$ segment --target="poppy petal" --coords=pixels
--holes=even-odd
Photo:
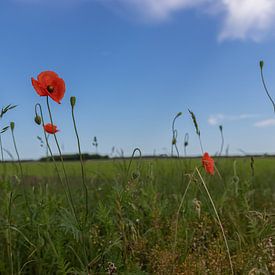
[[[59,77],[55,72],[51,71],[46,71],[42,72],[38,75],[37,80],[38,78],[38,82],[43,83],[45,86],[50,85],[51,85],[52,80],[56,78],[60,78]]]
[[[33,78],[31,78],[32,84],[37,93],[41,96],[47,96],[47,92],[46,89],[45,89],[42,87],[41,87],[39,82]]]
[[[49,96],[55,101],[60,104],[60,102],[63,98],[65,93],[65,89],[66,89],[64,80],[61,78],[57,78],[53,80],[51,84],[52,85],[54,89],[52,93],[48,93]]]
[[[205,171],[206,169],[206,172],[212,175],[214,175],[215,166],[214,165],[214,161],[212,157],[211,158],[207,152],[203,155],[202,160],[202,166],[203,164]]]
[[[57,126],[50,123],[49,123],[47,124],[46,124],[43,126],[45,131],[46,132],[50,134],[54,134],[60,130],[57,130]]]

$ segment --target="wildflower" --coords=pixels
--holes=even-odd
[[[50,134],[54,134],[60,130],[57,130],[57,126],[49,123],[43,126],[45,131],[46,132]]]
[[[41,96],[49,96],[56,102],[60,104],[61,99],[64,97],[65,89],[65,83],[63,79],[58,76],[55,72],[51,71],[44,71],[38,75],[37,80],[33,78],[31,78],[32,84],[37,93]]]
[[[207,173],[211,174],[212,176],[214,173],[214,162],[213,158],[211,158],[207,152],[205,153],[204,154],[202,158],[202,164],[204,167]]]

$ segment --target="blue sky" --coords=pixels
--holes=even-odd
[[[195,112],[200,126],[204,149],[212,154],[219,150],[220,143],[219,124],[224,126],[225,146],[229,145],[230,154],[239,153],[239,148],[250,153],[275,152],[275,119],[272,107],[265,94],[261,84],[258,63],[260,59],[265,60],[265,76],[271,91],[275,97],[275,21],[275,0],[218,0],[40,0],[2,0],[0,4],[0,81],[1,85],[0,98],[1,107],[10,103],[20,105],[1,121],[3,127],[12,120],[16,123],[15,133],[22,158],[38,158],[45,153],[39,146],[37,135],[42,136],[42,129],[33,123],[34,106],[38,101],[45,107],[45,98],[38,96],[32,87],[30,79],[45,70],[54,70],[65,80],[67,89],[61,105],[52,102],[55,123],[60,129],[58,136],[65,153],[73,152],[77,150],[70,113],[69,97],[74,94],[77,98],[76,115],[83,151],[94,152],[92,145],[93,136],[97,136],[99,143],[99,152],[109,154],[113,146],[129,155],[136,146],[145,154],[162,154],[170,151],[171,137],[171,124],[175,114],[181,110],[184,115],[177,120],[179,150],[183,153],[183,142],[186,131],[190,136],[189,154],[200,154],[200,149],[188,111],[188,107]],[[4,147],[13,152],[10,133],[3,135]]]

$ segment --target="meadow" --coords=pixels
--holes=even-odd
[[[185,157],[181,157],[177,144],[178,132],[176,128],[176,121],[183,113],[177,113],[172,122],[171,155],[163,157],[144,158],[139,148],[135,148],[130,158],[120,157],[107,160],[85,161],[85,155],[81,151],[81,145],[74,113],[76,98],[70,97],[71,114],[78,152],[75,156],[76,161],[64,161],[69,157],[63,155],[58,140],[58,128],[53,122],[50,99],[59,104],[65,95],[65,83],[57,74],[51,71],[39,73],[37,80],[32,78],[32,84],[37,94],[46,99],[46,107],[50,123],[46,123],[43,114],[43,107],[39,103],[35,105],[34,122],[42,128],[44,136],[40,140],[48,151],[46,161],[22,162],[16,141],[15,122],[0,129],[0,150],[1,154],[0,173],[0,274],[185,274],[275,274],[275,225],[274,221],[275,193],[275,157],[223,157],[223,126],[219,126],[221,137],[221,148],[215,156],[211,157],[202,146],[200,129],[195,114],[188,110],[200,143],[201,156],[194,158],[186,157],[189,136],[185,134],[184,151]],[[14,147],[12,156],[3,146],[1,136],[10,132]],[[7,113],[17,106],[8,105],[0,110],[0,123]],[[49,134],[53,136],[58,155],[54,155],[48,140]],[[7,152],[14,161],[6,162],[3,154]],[[262,74],[264,87],[275,109],[275,105],[267,90]],[[259,64],[262,72],[263,62]]]
[[[216,216],[196,169],[197,166],[205,182],[216,206],[226,235],[235,274],[275,274],[274,220],[275,158],[269,158],[223,158],[216,157],[215,162],[220,174],[208,175],[202,167],[200,159],[176,158],[135,159],[130,163],[130,159],[122,159],[103,161],[88,161],[84,163],[86,181],[88,189],[88,216],[85,218],[85,200],[81,183],[81,171],[79,162],[64,163],[68,173],[69,183],[77,216],[77,221],[70,209],[64,190],[57,176],[52,162],[42,162],[23,163],[24,179],[20,179],[18,165],[14,163],[1,164],[1,195],[0,274],[231,274],[225,243]],[[57,168],[62,169],[59,162]]]

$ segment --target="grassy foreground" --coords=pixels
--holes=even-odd
[[[224,239],[211,204],[195,167],[198,167],[212,197],[220,217],[229,247],[235,274],[275,274],[275,211],[275,158],[255,158],[254,163],[249,158],[231,159],[216,159],[215,161],[220,175],[209,176],[201,167],[200,160],[168,159],[134,160],[129,169],[129,160],[91,161],[85,163],[85,173],[87,181],[89,197],[88,204],[89,208],[88,217],[85,216],[85,201],[81,184],[80,164],[76,163],[65,163],[77,219],[73,214],[66,198],[66,189],[61,184],[51,163],[23,163],[24,178],[20,179],[17,164],[1,164],[0,197],[0,274],[195,274],[231,274],[230,267]]]

